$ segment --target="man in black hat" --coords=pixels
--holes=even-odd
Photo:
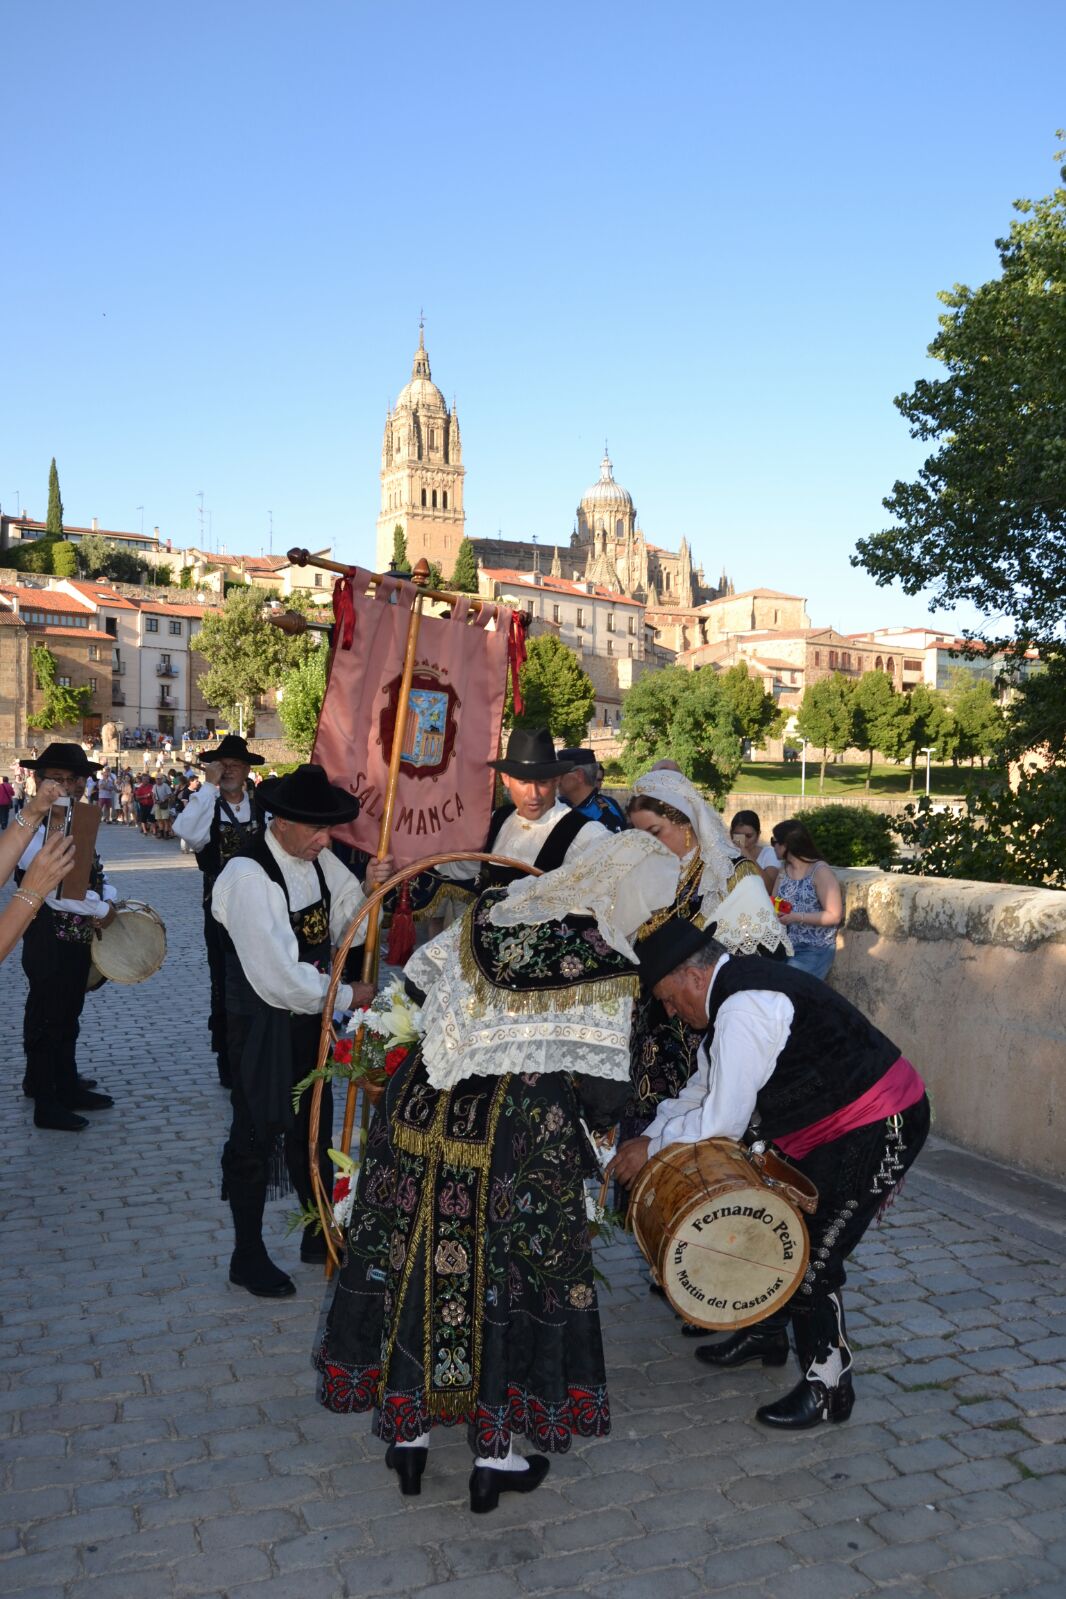
[[[811,1264],[785,1311],[695,1352],[706,1365],[728,1368],[759,1359],[764,1365],[783,1365],[788,1357],[788,1323],[792,1326],[802,1376],[788,1396],[758,1409],[756,1419],[773,1428],[797,1429],[849,1418],[854,1398],[842,1298],[845,1263],[875,1216],[892,1197],[927,1136],[930,1111],[922,1080],[897,1047],[858,1010],[820,980],[786,964],[756,956],[732,960],[712,932],[674,918],[639,945],[642,981],[671,1014],[704,1031],[696,1071],[677,1099],[662,1101],[645,1135],[624,1142],[609,1169],[627,1187],[648,1161],[670,1145],[721,1137],[774,1145],[817,1186],[819,1206],[808,1222]]]
[[[559,761],[570,764],[571,770],[559,780],[559,794],[564,802],[591,820],[598,821],[611,833],[625,830],[630,825],[622,809],[614,799],[602,793],[603,769],[591,748],[574,747],[559,750]]]
[[[261,1297],[283,1297],[295,1293],[293,1281],[272,1262],[262,1241],[262,1217],[268,1189],[278,1195],[287,1191],[286,1173],[303,1206],[312,1199],[308,1138],[309,1093],[304,1095],[298,1114],[292,1108],[292,1088],[312,1070],[316,1060],[322,1008],[329,984],[332,947],[339,943],[365,898],[358,881],[329,849],[331,829],[355,818],[360,804],[347,791],[330,783],[322,767],[308,764],[283,777],[264,780],[255,797],[272,820],[245,851],[228,862],[214,882],[211,911],[221,930],[226,959],[225,988],[234,1116],[222,1158],[223,1192],[230,1204],[236,1234],[229,1281]],[[327,1151],[332,1139],[332,1098],[328,1083],[322,1096],[319,1165],[327,1193],[333,1190]],[[335,1003],[343,1011],[369,1003],[374,991],[366,985],[340,985]],[[325,1240],[306,1228],[299,1255],[305,1261],[325,1259]],[[367,882],[382,882],[394,868],[389,859],[368,866]]]
[[[260,827],[249,778],[252,766],[263,765],[263,757],[249,750],[246,739],[232,733],[225,735],[216,749],[203,753],[203,783],[173,823],[174,834],[194,852],[202,875],[205,938],[210,980],[210,1036],[221,1086],[230,1088],[232,1083],[226,1036],[225,955],[219,927],[211,913],[211,893],[215,880],[228,861],[249,845]]]
[[[114,1099],[95,1090],[95,1082],[77,1075],[76,1051],[94,934],[114,921],[117,892],[107,880],[98,856],[94,855],[89,887],[84,900],[69,900],[50,893],[23,938],[22,963],[29,984],[24,1017],[25,1093],[35,1101],[34,1122],[43,1129],[80,1131],[89,1124],[80,1111],[110,1108]],[[76,804],[84,792],[87,779],[100,768],[76,743],[50,743],[37,759],[27,758],[20,763],[35,771],[39,790],[45,783],[54,783],[58,803]],[[25,827],[26,845],[15,874],[17,883],[44,844],[48,819],[33,827],[19,814],[15,823]]]

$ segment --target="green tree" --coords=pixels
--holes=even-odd
[[[923,379],[895,401],[916,439],[937,443],[913,483],[898,481],[884,503],[896,520],[893,527],[859,541],[854,559],[882,585],[898,581],[908,595],[932,590],[932,605],[949,610],[963,600],[1012,624],[1017,641],[1048,640],[1057,637],[1066,591],[1066,186],[1059,186],[1041,201],[1017,200],[1008,238],[998,240],[1001,274],[975,289],[960,284],[938,296],[947,308],[928,352],[946,371],[943,379]]]
[[[956,766],[960,760],[968,760],[971,766],[976,758],[982,763],[1002,749],[1005,737],[1006,720],[991,683],[985,679],[975,679],[962,668],[954,672],[945,697],[948,717],[941,731],[938,748],[942,756],[949,756]]]
[[[524,707],[521,715],[510,714],[514,725],[530,728],[547,728],[552,735],[571,745],[580,744],[585,737],[595,709],[595,691],[576,654],[552,635],[543,635],[530,640],[519,680]]]
[[[909,763],[909,790],[913,791],[918,756],[925,747],[935,747],[938,754],[940,737],[951,738],[951,715],[941,694],[924,684],[918,684],[908,692],[899,696],[895,715],[887,719],[882,728],[882,753],[899,764]]]
[[[328,651],[323,645],[311,649],[303,661],[284,674],[281,680],[278,702],[279,718],[290,746],[305,758],[311,753],[325,692]]]
[[[796,723],[798,733],[821,751],[819,790],[823,789],[829,752],[839,756],[853,743],[853,683],[840,672],[813,683],[805,690]]]
[[[56,682],[56,658],[44,644],[33,644],[31,651],[31,665],[37,685],[45,697],[40,710],[27,716],[27,725],[38,730],[49,730],[74,726],[78,723],[91,702],[91,690],[87,685],[76,689]]]
[[[478,569],[477,558],[470,538],[464,537],[457,551],[455,565],[448,587],[459,592],[478,593]]]
[[[884,750],[882,738],[891,738],[891,723],[897,712],[898,698],[891,679],[884,671],[864,672],[854,685],[851,703],[852,717],[850,746],[869,754],[865,788],[870,790],[874,752]]]
[[[394,527],[393,542],[392,568],[397,574],[409,575],[412,570],[408,554],[408,548],[404,529],[402,524],[397,523]]]
[[[741,661],[720,675],[719,679],[723,693],[732,710],[735,730],[742,739],[748,741],[754,747],[763,748],[768,738],[775,737],[781,732],[787,719],[786,714],[776,706],[772,694],[767,692],[759,680],[751,676],[746,661]]]
[[[659,759],[672,758],[692,781],[709,790],[717,801],[730,791],[742,760],[742,740],[737,728],[734,703],[723,684],[723,677],[708,668],[693,673],[680,666],[670,666],[640,678],[625,695],[620,732],[623,742],[622,767],[629,782]]]
[[[1066,889],[1066,767],[1057,765],[1023,774],[1015,791],[1004,772],[997,774],[981,790],[968,792],[963,807],[938,809],[923,794],[893,825],[904,849],[897,868],[904,873]]]
[[[63,538],[63,505],[61,497],[56,461],[53,456],[50,464],[48,486],[47,530],[46,537],[55,541]]]
[[[316,646],[307,634],[290,637],[264,619],[264,604],[272,597],[271,592],[239,584],[228,593],[223,608],[206,613],[195,643],[196,650],[207,660],[209,669],[199,676],[200,691],[208,703],[217,707],[236,725],[242,718],[245,726],[252,722],[256,698],[281,685],[285,673],[299,665]],[[291,608],[300,608],[295,594],[286,601]]]
[[[52,547],[52,571],[54,575],[67,578],[76,577],[78,572],[78,567],[76,546],[70,540],[59,540]]]

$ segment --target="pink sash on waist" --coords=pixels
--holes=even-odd
[[[880,1080],[856,1100],[817,1122],[790,1134],[774,1139],[774,1145],[790,1158],[800,1159],[815,1148],[830,1142],[846,1133],[899,1113],[916,1103],[925,1093],[925,1083],[910,1062],[901,1055]]]

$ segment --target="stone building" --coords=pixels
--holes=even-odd
[[[838,672],[853,680],[872,670],[885,670],[897,690],[904,688],[902,656],[888,653],[871,638],[846,636],[831,628],[806,628],[740,633],[684,651],[678,657],[678,662],[693,671],[708,666],[724,671],[744,659],[753,675],[759,677],[781,706],[792,711],[798,709],[807,685]]]
[[[0,692],[13,745],[38,737],[28,725],[28,716],[42,709],[45,697],[32,669],[32,651],[35,644],[43,644],[54,658],[56,683],[60,686],[90,690],[77,732],[79,737],[98,739],[105,712],[109,712],[107,691],[110,679],[111,640],[99,626],[92,606],[71,595],[46,587],[0,584],[0,612],[6,619],[0,634],[0,679],[13,691],[22,692],[21,705],[6,708],[6,693]],[[24,631],[25,639],[20,641],[18,623]]]
[[[439,388],[433,382],[422,326],[410,379],[387,414],[381,454],[381,508],[377,523],[376,556],[378,571],[386,571],[392,558],[395,526],[404,527],[408,556],[413,565],[422,555],[449,576],[465,529],[461,438],[455,406],[450,411]]]

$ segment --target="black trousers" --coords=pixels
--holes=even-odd
[[[40,1100],[65,1099],[74,1093],[76,1086],[76,1047],[90,964],[90,944],[57,939],[51,912],[44,906],[29,925],[23,939],[21,960],[29,985],[25,1008],[23,1033],[26,1062],[26,1087],[32,1098]]]
[[[209,970],[210,992],[209,1028],[212,1050],[218,1058],[219,1074],[223,1078],[229,1073],[229,1057],[227,1041],[227,1021],[225,991],[226,955],[222,940],[222,929],[212,914],[210,900],[204,903],[204,935]]]
[[[230,1200],[246,1196],[251,1203],[262,1203],[278,1175],[273,1168],[276,1157],[274,1145],[266,1145],[256,1132],[253,1108],[242,1084],[252,1078],[242,1070],[242,1056],[252,1018],[249,1014],[230,1012],[228,1019],[228,1037],[232,1060],[234,1085],[231,1092],[232,1120],[229,1136],[222,1155],[223,1186]],[[311,1090],[304,1094],[293,1126],[283,1137],[284,1167],[302,1206],[313,1198],[309,1144]],[[321,1019],[316,1016],[293,1016],[291,1022],[293,1037],[293,1086],[315,1067]],[[323,1084],[318,1150],[319,1171],[327,1193],[332,1194],[332,1164],[327,1156],[333,1133],[333,1101],[331,1084]]]

